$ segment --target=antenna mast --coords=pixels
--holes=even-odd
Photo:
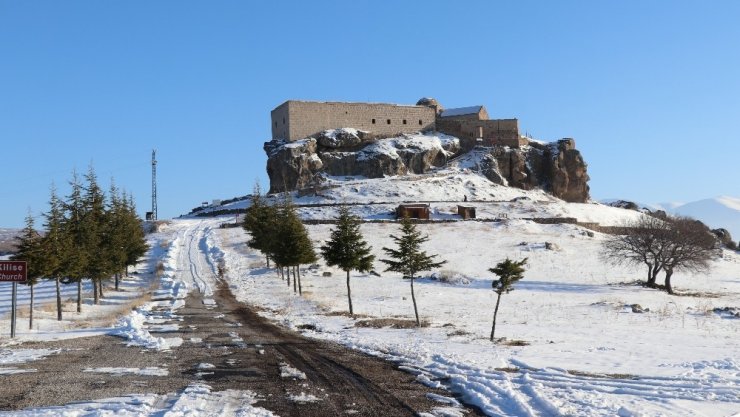
[[[152,162],[151,160],[152,168],[152,220],[157,220],[157,193],[156,172],[156,163],[157,165],[156,156],[156,150],[152,150]]]

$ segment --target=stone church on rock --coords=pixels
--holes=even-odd
[[[326,102],[288,100],[271,111],[272,138],[293,141],[316,135],[324,130],[340,128],[353,128],[369,132],[376,137],[390,137],[406,133],[433,131],[441,132],[459,138],[463,149],[470,149],[477,145],[489,146],[500,145],[517,148],[528,143],[528,139],[520,134],[518,119],[490,119],[484,106],[476,106],[445,109],[433,98],[422,98],[414,105],[406,105],[379,103]]]

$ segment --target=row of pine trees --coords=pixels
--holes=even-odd
[[[288,194],[283,194],[277,204],[273,205],[267,203],[256,184],[242,226],[250,235],[249,246],[260,251],[266,256],[268,269],[272,259],[280,275],[290,287],[290,277],[292,273],[294,291],[302,294],[300,264],[316,263],[317,257],[305,226],[300,220]],[[375,256],[370,253],[372,249],[365,240],[360,230],[361,219],[351,214],[348,206],[340,206],[336,227],[331,230],[330,239],[320,247],[322,257],[328,266],[335,266],[345,271],[349,311],[350,315],[354,315],[351,292],[351,271],[368,272],[372,270]],[[421,327],[414,289],[414,281],[418,273],[441,267],[446,261],[436,261],[437,255],[430,255],[421,250],[421,245],[428,240],[410,219],[404,218],[401,222],[401,234],[391,236],[397,248],[381,248],[389,258],[379,260],[387,266],[386,270],[400,273],[409,280],[416,325]],[[500,278],[492,283],[497,296],[490,339],[494,341],[496,319],[502,294],[510,292],[514,283],[522,278],[527,259],[515,262],[508,258],[489,270]]]
[[[119,290],[119,280],[128,273],[128,267],[134,265],[148,250],[142,221],[137,214],[132,196],[117,188],[112,180],[107,196],[99,185],[94,168],[90,167],[82,179],[75,171],[70,181],[70,194],[62,199],[53,184],[51,188],[48,211],[43,214],[43,228],[41,232],[37,230],[34,218],[30,213],[26,218],[24,227],[18,239],[18,249],[12,259],[27,261],[28,277],[26,284],[30,286],[30,309],[29,328],[33,327],[34,287],[41,278],[55,281],[56,293],[57,319],[62,321],[62,301],[60,285],[77,285],[77,313],[82,311],[82,282],[89,279],[93,285],[95,305],[104,296],[103,281],[115,278],[115,289]]]

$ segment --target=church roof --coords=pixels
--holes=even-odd
[[[468,106],[470,107],[453,108],[447,109],[442,112],[440,116],[443,117],[449,117],[466,115],[473,114],[478,114],[484,106]]]

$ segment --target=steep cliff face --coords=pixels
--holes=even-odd
[[[588,181],[587,166],[580,153],[575,147],[575,142],[570,138],[551,143],[532,142],[528,145],[521,148],[512,148],[500,146],[488,147],[478,147],[454,160],[452,166],[461,169],[468,169],[479,173],[495,183],[525,189],[541,188],[566,201],[573,202],[584,202],[590,199]]]
[[[302,189],[321,182],[322,176],[361,176],[369,178],[379,178],[390,175],[424,174],[432,168],[444,166],[452,156],[459,152],[459,139],[441,134],[431,134],[405,135],[393,138],[379,139],[369,138],[366,133],[352,129],[337,129],[324,132],[315,139],[310,138],[292,142],[278,141],[265,142],[264,148],[268,156],[267,171],[270,178],[270,192]]]
[[[587,172],[587,165],[580,153],[575,147],[575,141],[572,139],[564,139],[554,143],[557,145],[551,147],[549,169],[551,188],[552,193],[557,197],[570,202],[584,202],[589,199],[589,187],[587,183],[589,179]]]
[[[445,167],[475,171],[497,184],[526,189],[541,188],[566,201],[573,202],[584,202],[590,199],[586,164],[572,139],[565,139],[551,143],[531,142],[529,146],[514,148],[499,146],[482,148],[478,147],[451,160],[460,150],[459,140],[442,134],[408,135],[386,139],[369,138],[362,132],[351,129],[338,129],[325,132],[316,139],[312,138],[294,142],[273,141],[265,143],[264,148],[268,155],[267,168],[271,183],[270,192],[301,189],[320,183],[325,176],[363,176],[368,178],[425,173],[434,168]]]

